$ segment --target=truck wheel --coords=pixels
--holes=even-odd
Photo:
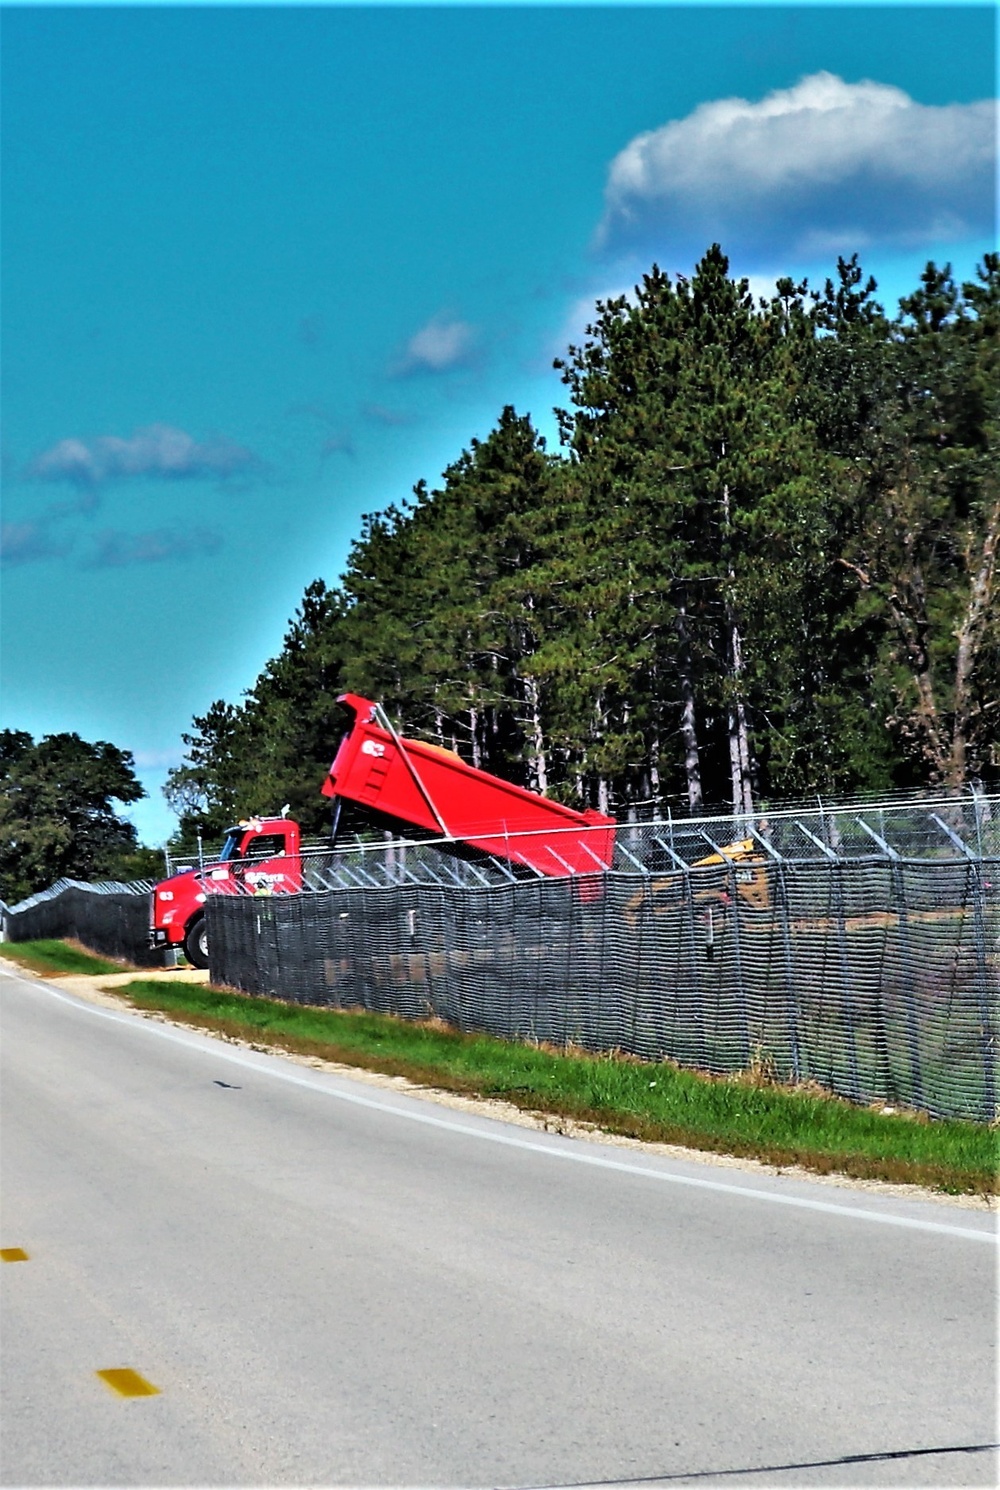
[[[194,967],[206,970],[209,966],[208,944],[206,919],[203,915],[196,918],[189,927],[186,933],[184,941],[184,953],[189,963]]]

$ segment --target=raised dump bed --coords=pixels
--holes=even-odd
[[[581,813],[468,765],[454,752],[420,741],[400,737],[378,704],[353,694],[344,694],[339,701],[354,714],[354,723],[345,735],[322,788],[324,795],[357,803],[386,818],[454,841],[459,848],[477,850],[552,877],[600,872],[612,864],[616,820],[591,809]]]

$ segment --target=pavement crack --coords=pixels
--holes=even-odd
[[[664,1484],[758,1474],[767,1474],[899,1460],[938,1455],[973,1454],[999,1450],[1000,1442],[926,1447],[852,1454],[821,1460],[686,1471],[609,1479],[566,1482],[550,1482],[543,1485],[519,1486],[516,1490],[600,1490],[604,1487]],[[511,1490],[511,1487],[495,1487],[495,1490]]]

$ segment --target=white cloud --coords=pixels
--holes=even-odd
[[[600,245],[672,248],[676,244],[705,246],[713,237],[740,253],[759,251],[831,252],[878,242],[905,245],[990,231],[995,221],[996,100],[941,106],[920,105],[901,89],[873,81],[851,82],[821,71],[755,102],[733,97],[704,103],[687,116],[635,137],[611,163],[606,191],[606,211],[597,236]]]
[[[469,322],[436,316],[416,332],[407,343],[402,357],[394,369],[398,377],[422,372],[440,373],[468,363],[474,350],[475,340],[475,329]]]
[[[749,292],[754,300],[755,304],[762,299],[769,302],[775,297],[777,280],[780,276],[764,274],[751,274],[746,276]]]
[[[368,403],[362,406],[361,412],[366,419],[372,422],[390,427],[403,427],[415,423],[415,416],[410,412],[392,408],[376,403]]]
[[[343,454],[353,458],[357,455],[354,442],[349,432],[343,431],[328,435],[323,442],[320,453],[322,459],[337,454]]]
[[[624,297],[631,305],[637,301],[634,283],[625,283],[599,288],[575,300],[569,308],[558,332],[552,341],[551,354],[563,358],[569,345],[580,346],[587,338],[586,328],[596,319],[598,301],[605,302]]]
[[[124,567],[131,565],[185,560],[217,552],[223,543],[220,535],[209,530],[162,529],[136,533],[107,530],[97,535],[96,550],[87,567],[95,568]]]
[[[136,768],[152,771],[165,770],[179,766],[183,759],[183,750],[179,747],[167,750],[136,750],[132,752]]]
[[[68,550],[70,544],[57,542],[51,534],[47,520],[4,523],[0,528],[0,561],[5,566],[13,566],[41,561],[50,558],[63,556]]]
[[[67,437],[36,456],[28,466],[28,475],[35,479],[46,481],[65,480],[82,487],[95,487],[109,480],[145,476],[176,480],[200,477],[224,477],[248,470],[258,462],[251,452],[220,436],[200,443],[184,431],[162,424],[156,424],[135,431],[129,439],[108,435],[89,440]]]

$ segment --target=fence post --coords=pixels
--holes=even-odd
[[[994,1029],[988,983],[989,981],[982,863],[969,863],[968,870],[972,880],[973,923],[977,968],[977,990],[982,1036],[983,1070],[985,1107],[983,1121],[994,1122],[998,1115],[995,1084]]]
[[[974,810],[974,816],[976,828],[978,857],[981,862],[983,858],[983,845],[982,828],[984,812],[984,807],[980,800],[980,795],[974,784],[972,790]]]
[[[659,834],[653,834],[654,840],[667,854],[682,875],[684,907],[689,929],[691,996],[695,1006],[696,1013],[692,1021],[696,1054],[695,1064],[704,1067],[706,1062],[705,1018],[705,991],[703,975],[703,963],[698,954],[698,927],[690,865],[677,853],[672,845],[667,845]]]
[[[838,860],[832,867],[834,886],[838,947],[841,967],[842,989],[841,1010],[846,1035],[850,1088],[850,1096],[855,1100],[860,1100],[861,1095],[857,1053],[856,1007],[850,984],[850,963],[846,927],[846,904],[843,885],[844,865]]]
[[[977,998],[982,1035],[985,1114],[984,1121],[993,1122],[997,1115],[993,1040],[994,1036],[992,1013],[989,996],[989,972],[987,958],[987,937],[985,919],[985,899],[982,875],[982,841],[977,798],[976,818],[978,854],[974,853],[937,813],[931,813],[932,818],[954,845],[961,850],[967,860],[966,900],[970,885],[973,910],[973,932],[977,969]]]
[[[794,982],[793,961],[789,917],[789,902],[785,860],[763,834],[751,828],[751,835],[772,858],[776,867],[779,907],[781,923],[785,974],[786,1020],[792,1078],[797,1082],[800,1078],[801,1072],[798,1025],[798,1001]]]
[[[743,973],[738,897],[739,891],[735,866],[732,860],[723,855],[725,869],[733,938],[733,955],[735,978],[735,1001],[739,1030],[741,1069],[747,1069],[750,1063],[751,1047],[748,1003]],[[711,926],[712,909],[709,904],[708,911]]]
[[[741,1058],[743,1070],[749,1066],[751,1049],[747,992],[743,974],[741,939],[739,921],[739,889],[734,862],[706,832],[700,829],[699,834],[722,860],[725,868],[733,930],[733,945],[737,995],[736,1002],[740,1026],[740,1035],[742,1047]]]
[[[788,1029],[788,1051],[793,1079],[797,1081],[802,1073],[799,1052],[799,1001],[794,983],[794,966],[791,951],[791,928],[788,922],[788,882],[785,876],[785,859],[764,835],[751,826],[750,833],[775,862],[778,879],[778,898],[781,917],[781,940],[785,963],[785,1019]]]
[[[898,917],[903,969],[903,995],[906,1008],[909,1054],[912,1089],[911,1098],[912,1104],[919,1107],[924,1105],[919,1035],[919,1021],[913,987],[913,973],[905,883],[900,855],[859,816],[856,820],[861,827],[877,844],[890,861],[891,879]]]
[[[684,903],[689,933],[691,992],[696,1012],[693,1027],[696,1064],[704,1067],[706,1060],[704,962],[698,955],[698,929],[690,867],[685,862],[683,870]]]
[[[792,1074],[794,1081],[799,1081],[801,1074],[798,1028],[798,1007],[793,975],[793,966],[789,919],[790,911],[785,865],[783,861],[778,864],[777,872],[780,895],[780,905],[785,971],[786,997],[786,1015]]]
[[[737,990],[737,1005],[740,1019],[743,1050],[743,1064],[745,1069],[749,1066],[751,1051],[749,1011],[746,985],[744,980],[739,915],[739,888],[735,864],[730,860],[728,864],[731,889],[731,907],[734,955]]]
[[[846,1036],[851,1098],[860,1100],[860,1085],[857,1056],[856,1005],[852,995],[850,979],[850,964],[846,927],[846,902],[844,894],[844,865],[832,846],[813,834],[804,824],[797,820],[795,825],[820,851],[829,866],[833,884],[838,947],[841,971],[841,1017]],[[837,832],[835,818],[831,817],[830,838]],[[878,1048],[878,1031],[876,1026],[875,1043]],[[876,1002],[877,1010],[881,1006],[879,997]],[[821,823],[821,831],[826,833],[826,827]]]
[[[914,1105],[920,1107],[924,1106],[923,1077],[920,1050],[920,1027],[913,985],[913,963],[905,882],[901,861],[893,863],[893,878],[898,904],[900,942],[904,964],[904,994],[907,1017],[909,1052]]]
[[[596,992],[591,988],[587,990],[584,1018],[587,1049],[596,1050],[600,1047],[601,1008],[609,982],[608,969],[610,929],[608,906],[611,877],[606,870],[601,879],[599,939],[596,975]],[[617,967],[617,956],[612,960]]]

